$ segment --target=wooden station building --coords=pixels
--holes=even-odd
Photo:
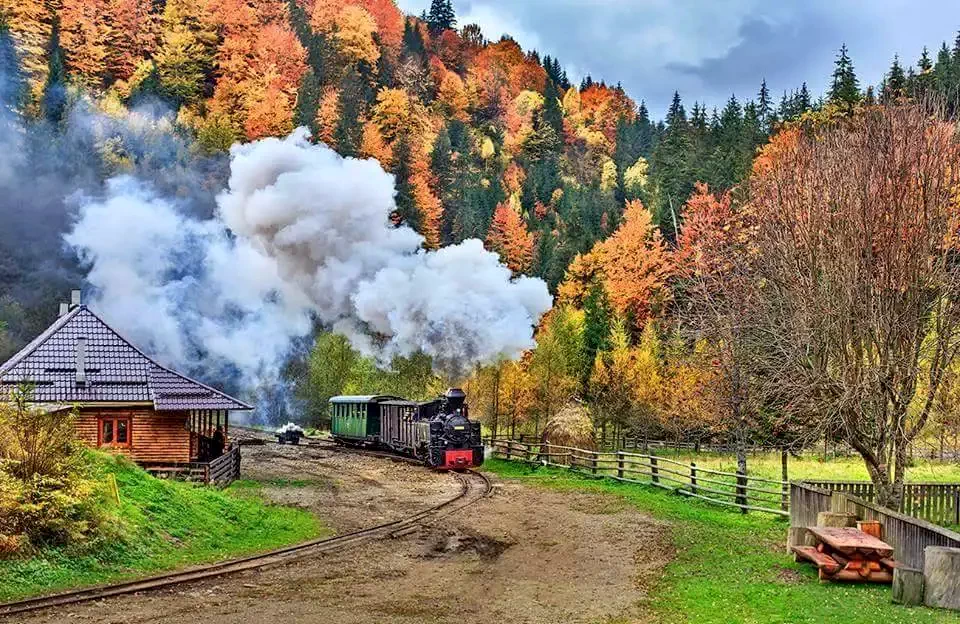
[[[80,291],[73,291],[71,304],[61,304],[59,317],[50,327],[0,367],[0,389],[5,395],[20,384],[29,384],[34,388],[30,400],[49,409],[77,408],[76,426],[78,437],[91,446],[116,451],[147,467],[172,467],[212,461],[228,445],[230,410],[253,410],[250,405],[157,363],[129,342],[80,302]],[[223,436],[215,434],[219,427]]]

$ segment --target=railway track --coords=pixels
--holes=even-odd
[[[400,519],[344,534],[310,541],[260,554],[125,582],[77,590],[0,604],[0,618],[21,613],[97,600],[122,595],[167,588],[184,583],[229,575],[249,570],[285,564],[303,557],[337,551],[376,538],[397,538],[413,532],[420,526],[447,516],[471,505],[488,496],[492,490],[492,484],[486,476],[476,471],[468,470],[461,473],[450,473],[461,482],[461,490],[457,495],[439,504]],[[356,448],[357,453],[398,459],[393,455]]]

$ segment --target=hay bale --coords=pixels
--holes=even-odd
[[[593,435],[594,430],[593,423],[588,411],[582,403],[572,402],[566,405],[548,421],[543,431],[542,442],[546,444],[579,448],[586,450],[595,450],[596,446]]]

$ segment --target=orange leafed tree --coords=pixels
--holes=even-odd
[[[525,224],[518,213],[507,203],[500,203],[496,208],[486,241],[488,248],[496,251],[507,266],[515,273],[523,273],[529,269],[533,259],[534,239],[532,234],[528,232]]]
[[[380,51],[373,37],[377,30],[377,24],[369,12],[360,6],[351,5],[343,8],[337,15],[335,19],[336,29],[333,36],[339,52],[352,62],[365,62],[371,66],[375,66],[380,56]]]
[[[613,308],[620,314],[631,318],[635,329],[641,329],[660,303],[669,296],[668,281],[673,273],[673,259],[650,215],[638,199],[627,203],[622,223],[610,238],[596,244],[589,253],[577,256],[569,268],[565,279],[558,292],[561,302],[582,305],[592,283],[597,279],[603,283]]]
[[[364,9],[374,21],[377,37],[382,44],[395,52],[400,50],[404,29],[404,16],[393,0],[315,0],[310,10],[311,26],[318,33],[331,33],[337,26],[337,19],[342,9],[348,6],[355,6]]]
[[[430,249],[437,249],[440,245],[440,234],[443,210],[441,201],[431,190],[428,173],[423,172],[412,174],[410,181],[413,188],[413,196],[420,214],[420,233],[425,237],[424,246]]]
[[[365,157],[376,159],[385,168],[391,168],[393,157],[391,146],[385,142],[378,125],[372,121],[368,121],[364,124],[360,150],[360,154]]]
[[[60,12],[61,28],[61,40],[66,56],[67,63],[73,75],[86,85],[95,88],[103,86],[107,77],[109,57],[117,33],[109,19],[110,9],[108,0],[65,0]]]

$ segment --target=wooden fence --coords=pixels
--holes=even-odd
[[[815,527],[818,513],[824,511],[835,511],[855,514],[858,519],[879,521],[883,527],[883,539],[893,547],[896,560],[912,568],[923,569],[924,549],[928,546],[960,547],[960,534],[918,518],[911,517],[896,511],[882,507],[864,499],[845,492],[829,490],[805,483],[790,483],[790,527]]]
[[[601,450],[630,450],[647,452],[651,450],[660,449],[699,453],[732,453],[736,451],[733,444],[709,442],[702,442],[676,441],[640,438],[632,436],[601,436],[597,435],[594,441],[597,448]],[[752,454],[775,452],[780,452],[776,447],[768,446],[752,445],[747,447],[747,453]],[[536,445],[540,444],[539,436],[524,434],[519,434],[515,440],[523,443]],[[514,439],[509,436],[497,436],[497,440],[503,440]]]
[[[904,487],[904,495],[898,512],[942,525],[960,525],[960,483],[907,483]],[[804,483],[827,490],[844,492],[868,501],[875,501],[875,491],[872,482],[818,481],[804,479]]]
[[[505,459],[559,467],[594,476],[611,478],[619,481],[651,485],[720,505],[738,508],[743,512],[757,511],[787,516],[789,505],[789,483],[698,467],[694,462],[684,463],[657,456],[623,451],[596,451],[549,444],[533,444],[504,439],[486,440],[494,456]]]
[[[231,446],[224,454],[205,465],[205,482],[211,484],[221,487],[225,487],[240,477],[241,461],[241,456],[240,445],[236,444]]]

